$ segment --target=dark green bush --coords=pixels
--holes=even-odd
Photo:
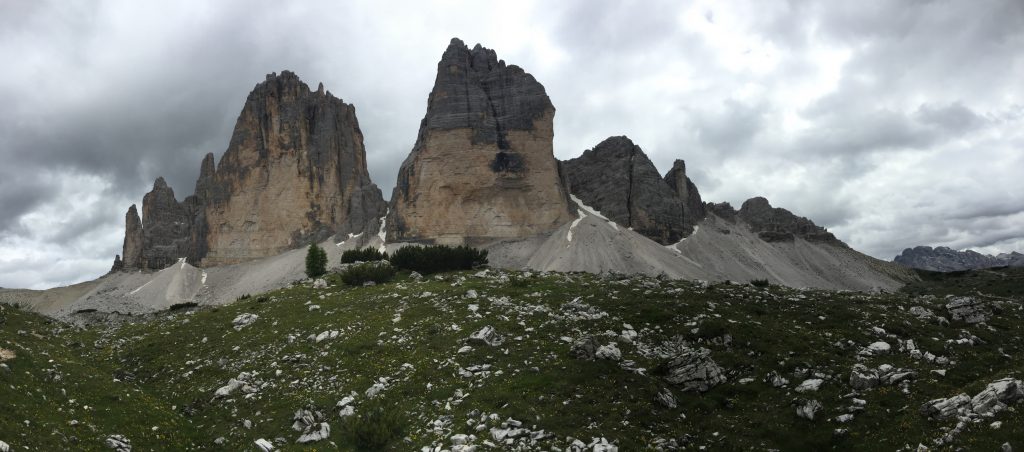
[[[374,451],[387,450],[389,446],[403,435],[404,425],[401,417],[397,410],[377,405],[363,407],[353,416],[349,418],[343,428],[346,435],[359,451]]]
[[[750,281],[750,284],[755,287],[765,287],[769,286],[769,281],[766,279],[755,279]]]
[[[340,277],[345,284],[353,286],[360,286],[369,281],[380,284],[391,280],[397,271],[392,266],[386,262],[371,262],[369,263],[351,265],[340,273]]]
[[[479,250],[466,246],[453,247],[442,245],[433,245],[431,246],[406,246],[395,251],[390,258],[390,262],[394,267],[426,274],[459,270],[467,270],[487,264],[487,250]]]
[[[379,251],[371,247],[367,247],[360,249],[344,251],[341,258],[341,263],[368,262],[383,260],[387,260],[388,258],[387,253]]]

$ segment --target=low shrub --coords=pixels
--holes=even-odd
[[[341,257],[341,263],[368,262],[384,260],[388,259],[387,253],[379,251],[371,247],[364,247],[366,248],[344,251]]]
[[[198,303],[194,302],[185,302],[181,303],[172,304],[169,308],[169,310],[172,311],[183,309],[193,308],[198,306]]]
[[[487,251],[465,246],[454,247],[442,245],[434,245],[430,246],[406,246],[395,251],[390,258],[390,262],[394,267],[426,274],[459,270],[467,270],[487,264]]]
[[[769,286],[769,281],[766,279],[755,279],[750,281],[750,284],[755,287],[765,287]]]
[[[404,425],[401,414],[396,410],[375,404],[370,406],[363,407],[356,415],[349,418],[343,427],[345,434],[359,451],[375,451],[386,450],[397,440],[402,437],[404,430]]]
[[[369,281],[379,284],[389,281],[394,277],[396,271],[391,265],[386,262],[371,262],[368,263],[352,265],[343,270],[340,274],[341,279],[345,284],[353,286],[360,286]]]

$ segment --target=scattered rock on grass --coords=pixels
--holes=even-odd
[[[816,414],[824,408],[818,400],[810,399],[812,400],[796,400],[796,413],[798,417],[813,421]]]
[[[984,302],[972,297],[952,297],[949,303],[945,306],[954,321],[962,320],[967,323],[979,323],[987,321],[991,317],[992,313],[988,305]]]
[[[670,383],[683,386],[683,391],[692,391],[705,392],[726,380],[723,369],[714,362],[710,356],[711,351],[705,348],[698,349],[685,349],[658,368],[666,374],[665,379]]]
[[[115,434],[108,437],[105,441],[106,446],[111,449],[115,450],[117,452],[130,452],[132,448],[130,440],[122,435]]]
[[[237,332],[255,322],[258,318],[257,314],[248,313],[244,313],[237,316],[233,321],[233,327]]]
[[[498,334],[493,326],[487,325],[480,330],[474,333],[467,339],[470,344],[478,345],[497,346],[502,343],[501,337]]]

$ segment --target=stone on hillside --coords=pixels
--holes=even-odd
[[[233,328],[237,331],[239,331],[247,326],[251,325],[253,323],[258,319],[258,315],[250,313],[244,313],[237,316],[233,321]]]
[[[962,411],[965,411],[970,408],[971,401],[971,397],[962,393],[952,397],[936,399],[931,400],[922,405],[919,411],[923,415],[930,418],[943,419],[956,415]]]
[[[275,449],[273,444],[269,441],[265,439],[261,438],[255,441],[255,445],[259,448],[261,452],[273,452]]]
[[[810,392],[814,392],[818,391],[823,383],[822,379],[813,378],[815,379],[808,379],[804,381],[794,389],[797,393]]]
[[[573,219],[568,198],[553,151],[553,118],[555,111],[542,85],[522,69],[497,59],[495,52],[478,45],[470,50],[461,40],[453,39],[441,58],[425,115],[413,149],[400,168],[386,225],[388,242],[411,241],[433,241],[448,244],[478,244],[501,239],[529,237],[551,232]]]
[[[813,400],[798,400],[796,404],[796,413],[798,417],[813,421],[815,417],[815,415],[823,409],[822,405],[819,401],[811,399]]]
[[[595,357],[599,359],[603,359],[608,360],[617,361],[621,360],[621,352],[614,343],[611,343],[607,345],[600,346],[595,353]]]
[[[710,358],[711,351],[705,348],[698,349],[685,349],[658,368],[666,374],[665,380],[670,383],[683,386],[683,391],[692,391],[705,392],[726,380],[723,369]]]
[[[472,334],[467,341],[469,344],[478,345],[497,346],[501,344],[502,340],[500,336],[496,331],[494,327],[487,325],[480,330]]]
[[[676,398],[668,388],[663,388],[656,396],[656,401],[667,408],[673,409],[677,407],[678,403]]]
[[[934,317],[934,313],[930,310],[921,306],[912,306],[908,312],[919,319],[924,320],[930,319]]]
[[[130,440],[122,435],[115,434],[110,436],[106,438],[105,443],[107,447],[116,451],[117,452],[130,452],[132,448]]]
[[[302,444],[319,441],[329,437],[330,431],[330,427],[326,422],[322,422],[324,418],[323,414],[319,411],[310,408],[297,410],[294,415],[292,429],[303,433],[296,442]]]
[[[1020,379],[1005,378],[988,384],[985,389],[971,399],[971,406],[973,411],[979,414],[986,414],[1001,411],[1008,405],[1024,398],[1024,388]]]
[[[592,336],[587,336],[574,343],[570,348],[570,354],[573,358],[588,360],[595,360],[598,349],[602,346],[596,338]]]
[[[782,377],[778,372],[774,371],[770,371],[766,376],[764,380],[766,382],[777,388],[785,386],[790,382],[786,378]]]
[[[963,321],[967,323],[979,323],[988,321],[992,314],[988,304],[973,297],[953,297],[945,306],[954,321]]]
[[[880,384],[880,380],[877,370],[868,368],[862,364],[855,364],[850,376],[849,383],[852,388],[856,390],[864,390],[876,387]]]
[[[9,452],[10,450],[10,445],[7,443],[3,441],[0,441],[0,452]]]
[[[868,353],[877,355],[882,354],[888,354],[891,349],[891,345],[883,341],[877,341],[867,346],[866,350]]]
[[[671,244],[688,235],[692,229],[684,226],[683,202],[660,174],[644,152],[626,136],[609,137],[577,158],[562,162],[562,167],[570,186],[570,192],[587,206],[598,211],[607,218],[665,245]]]
[[[327,281],[322,278],[318,278],[313,281],[312,288],[317,289],[323,289],[327,287]]]
[[[233,378],[231,378],[226,385],[221,387],[216,390],[214,395],[218,398],[226,397],[230,395],[241,387],[246,384],[246,382]]]

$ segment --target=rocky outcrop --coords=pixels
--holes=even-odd
[[[755,197],[744,202],[738,212],[738,217],[748,224],[753,232],[757,232],[761,239],[769,242],[786,241],[793,241],[796,236],[811,242],[826,243],[845,247],[846,245],[826,230],[816,225],[809,219],[797,216],[785,209],[772,207],[764,197]]]
[[[125,218],[125,237],[123,243],[121,265],[119,269],[132,270],[141,268],[142,264],[143,238],[142,227],[142,223],[137,210],[136,205],[133,204],[126,213]]]
[[[144,196],[142,207],[142,268],[155,269],[164,268],[190,255],[191,245],[191,233],[192,219],[186,206],[176,200],[173,190],[168,186],[163,178],[157,178],[151,191]]]
[[[1011,266],[1024,267],[1024,254],[1016,252],[1010,253],[1004,253],[997,256],[982,254],[972,250],[958,251],[945,247],[938,247],[919,246],[912,248],[907,248],[892,261],[897,264],[916,269],[944,272],[987,268],[1003,266]]]
[[[414,147],[400,168],[386,225],[388,241],[404,241],[478,244],[504,239],[528,237],[550,232],[572,219],[569,203],[552,150],[554,108],[542,85],[522,69],[498,59],[495,52],[477,45],[471,50],[461,40],[453,39],[439,62],[435,81]]]
[[[688,235],[696,221],[686,222],[685,205],[675,189],[663,179],[642,149],[625,136],[607,138],[592,149],[584,151],[582,156],[562,162],[571,193],[586,205],[598,211],[603,215],[621,225],[632,228],[637,232],[662,244],[671,244]],[[686,184],[688,180],[683,182],[683,190],[687,189]],[[699,198],[694,186],[694,194]]]
[[[271,74],[250,93],[238,119],[228,148],[217,165],[211,153],[203,159],[194,194],[178,203],[172,189],[159,177],[144,199],[141,226],[132,206],[128,213],[122,268],[161,269],[183,258],[194,264],[221,265],[274,255],[337,234],[358,233],[375,228],[386,207],[379,189],[370,180],[366,167],[365,150],[354,107],[324,91],[323,85],[314,92],[293,73],[284,70],[280,75]]]
[[[385,209],[379,189],[370,180],[366,167],[365,150],[354,107],[324,91],[323,86],[313,91],[293,73],[284,70],[280,75],[271,74],[250,93],[237,122],[228,148],[213,173],[205,162],[203,172],[197,184],[198,200],[205,204],[206,248],[203,265],[220,265],[273,255],[315,241],[320,241],[336,233],[356,233],[372,228]]]
[[[686,175],[685,161],[678,159],[674,161],[673,166],[666,174],[664,178],[665,182],[673,189],[682,203],[683,209],[684,227],[688,230],[692,230],[706,215],[704,203],[696,186]]]

